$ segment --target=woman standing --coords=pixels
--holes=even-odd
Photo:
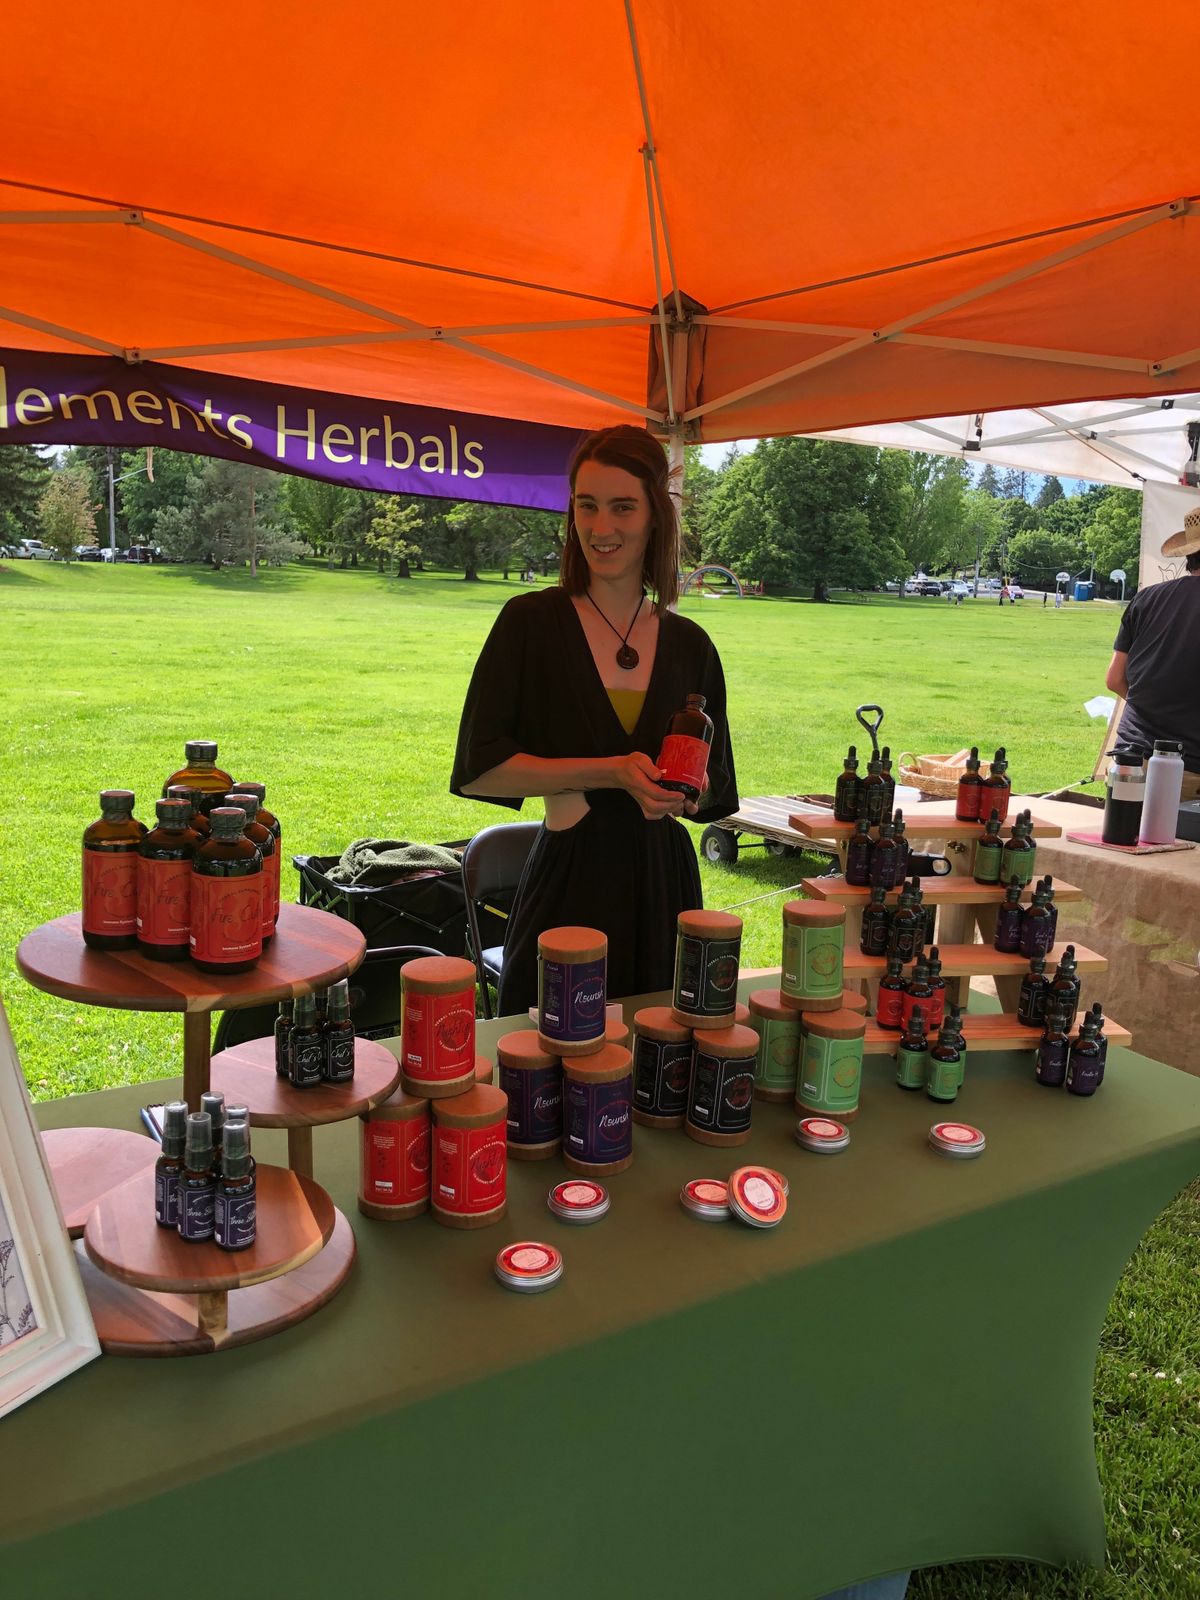
[[[670,609],[678,594],[679,532],[663,447],[650,434],[628,425],[590,434],[578,447],[569,470],[571,492],[558,588],[513,598],[501,610],[475,666],[461,719],[450,791],[518,809],[528,795],[545,798],[545,823],[527,862],[509,923],[499,997],[500,1015],[522,1012],[537,1000],[537,935],[554,926],[579,924],[600,928],[609,939],[608,988],[611,997],[657,991],[672,986],[677,913],[703,903],[692,839],[675,818],[684,813],[705,822],[738,809],[720,658],[704,630]],[[696,806],[660,786],[655,761],[667,724],[689,693],[703,694],[715,728],[705,790]]]

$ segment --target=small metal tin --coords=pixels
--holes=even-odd
[[[707,1179],[689,1180],[680,1191],[680,1201],[685,1209],[702,1220],[715,1222],[729,1220],[732,1214],[728,1202],[728,1186],[719,1180]]]
[[[787,1208],[787,1200],[778,1176],[772,1169],[756,1166],[747,1166],[734,1170],[728,1181],[728,1204],[734,1216],[751,1226],[764,1229],[776,1227],[782,1220]]]
[[[827,1117],[813,1116],[800,1119],[795,1134],[796,1142],[804,1148],[817,1153],[836,1153],[848,1147],[850,1136],[848,1128],[842,1123]]]
[[[785,1197],[790,1196],[790,1186],[788,1180],[785,1175],[776,1169],[764,1168],[762,1169],[769,1173],[779,1184]]]
[[[929,1145],[939,1153],[955,1159],[969,1159],[981,1155],[986,1147],[986,1139],[982,1132],[970,1125],[959,1122],[939,1122],[931,1126],[928,1137]]]
[[[584,1179],[573,1179],[559,1184],[550,1190],[547,1199],[548,1209],[559,1219],[572,1224],[587,1224],[598,1220],[608,1212],[611,1203],[608,1191],[600,1184]]]
[[[563,1259],[559,1251],[550,1245],[533,1241],[520,1241],[504,1247],[496,1257],[494,1269],[498,1281],[505,1287],[516,1292],[528,1294],[539,1293],[553,1286],[563,1275]]]

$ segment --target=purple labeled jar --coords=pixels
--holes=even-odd
[[[640,1125],[662,1128],[676,1128],[683,1125],[692,1066],[693,1038],[691,1030],[676,1021],[671,1007],[659,1006],[640,1009],[634,1016],[634,1068],[633,1119]]]
[[[536,1032],[525,1030],[504,1035],[496,1044],[500,1086],[508,1098],[506,1140],[509,1156],[524,1160],[539,1160],[552,1156],[561,1146],[563,1119],[563,1081],[560,1061],[542,1049]]]
[[[563,1155],[565,1166],[584,1176],[602,1176],[622,1171],[632,1163],[633,1085],[631,1051],[616,1045],[606,1045],[589,1056],[566,1059],[562,1063],[564,1078]]]
[[[750,1134],[759,1039],[753,1029],[736,1024],[724,1030],[697,1033],[684,1130],[696,1142],[719,1147],[741,1145],[748,1141]]]
[[[538,937],[538,1040],[545,1053],[559,1057],[587,1054],[600,1050],[605,1044],[607,937],[599,930],[583,927],[561,927],[545,931]]]

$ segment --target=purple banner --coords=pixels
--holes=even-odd
[[[292,388],[158,364],[128,365],[122,360],[0,349],[0,444],[97,444],[127,447],[154,446],[219,457],[380,493],[394,492],[559,511],[566,506],[566,464],[581,434],[573,429]]]

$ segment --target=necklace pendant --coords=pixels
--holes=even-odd
[[[633,671],[638,667],[640,659],[638,652],[627,643],[623,643],[616,653],[617,666],[624,670]]]

